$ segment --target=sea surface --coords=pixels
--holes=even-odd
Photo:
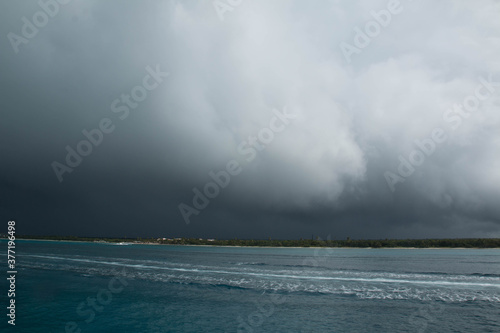
[[[311,248],[261,248],[115,244],[41,241],[17,241],[16,327],[7,324],[7,283],[2,283],[3,317],[0,331],[31,332],[315,332],[500,332],[500,249],[343,249]],[[0,246],[6,250],[7,242],[1,241]]]

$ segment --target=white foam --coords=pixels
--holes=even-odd
[[[204,285],[223,285],[261,290],[273,290],[287,292],[300,292],[347,295],[370,299],[395,299],[438,300],[446,302],[458,302],[477,301],[500,302],[500,279],[496,278],[484,279],[480,276],[448,275],[434,275],[386,272],[332,271],[304,270],[285,270],[277,271],[258,269],[239,269],[235,266],[222,268],[209,266],[146,260],[132,260],[120,258],[109,258],[101,257],[94,259],[46,255],[23,255],[29,257],[54,260],[55,262],[44,260],[24,260],[23,265],[47,269],[70,270],[78,271],[84,274],[104,275],[113,274],[107,267],[127,267],[132,268],[123,273],[129,278],[172,283],[196,283]],[[70,261],[92,264],[93,265],[71,265]]]
[[[413,284],[453,286],[474,287],[489,287],[500,288],[500,283],[469,282],[436,280],[403,279],[379,277],[356,277],[348,276],[344,277],[336,276],[320,276],[302,275],[280,274],[259,272],[239,271],[230,271],[215,269],[209,269],[187,268],[160,266],[137,264],[130,264],[113,261],[102,261],[86,259],[82,259],[63,257],[32,255],[25,255],[27,256],[60,260],[66,260],[98,264],[112,265],[143,269],[157,269],[183,272],[202,273],[229,274],[233,274],[253,276],[265,278],[294,279],[309,280],[317,280],[319,281],[326,280],[360,282],[401,284]]]

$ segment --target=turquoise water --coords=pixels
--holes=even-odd
[[[16,325],[14,329],[7,324],[7,317],[3,314],[2,331],[32,332],[194,332],[500,332],[500,250],[448,249],[307,249],[121,245],[63,242],[17,241]],[[2,291],[3,304],[7,304],[6,292]],[[6,248],[6,241],[1,241],[0,246]]]

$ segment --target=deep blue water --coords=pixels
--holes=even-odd
[[[66,324],[76,332],[140,332],[500,332],[500,250],[450,249],[308,249],[122,245],[87,243],[32,241],[17,241],[16,328],[11,328],[4,313],[0,330],[21,332],[65,332]],[[2,304],[7,305],[7,284],[3,283]],[[1,241],[0,246],[6,250],[6,241]]]

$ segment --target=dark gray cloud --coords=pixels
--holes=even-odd
[[[71,1],[66,4],[45,0],[53,15],[36,14],[43,11],[38,1],[0,3],[0,63],[2,100],[0,181],[1,187],[0,217],[17,220],[20,234],[46,234],[268,238],[297,238],[311,235],[374,238],[399,237],[500,237],[500,135],[500,83],[498,1],[460,2],[358,1],[354,2],[244,1],[219,17],[212,2],[148,1]],[[242,168],[206,207],[191,216],[189,226],[178,209],[181,202],[195,209],[193,188],[200,190],[233,159]],[[93,131],[106,117],[113,127],[71,173],[63,173],[61,183],[52,167],[53,161],[66,165],[67,146],[77,150],[79,142],[86,139],[82,130]],[[395,11],[371,33],[365,29],[394,7]],[[168,72],[153,89],[140,88],[153,85],[150,71]],[[406,177],[399,172],[401,158],[415,163]],[[31,38],[22,35],[30,30],[23,18],[40,26]],[[346,57],[340,46],[345,42],[358,50]],[[437,143],[432,136],[436,128],[447,138]],[[276,119],[276,112],[294,114],[287,120]],[[387,172],[393,174],[393,192],[386,179]],[[252,148],[252,136],[262,141]],[[369,35],[356,36],[357,27]]]

